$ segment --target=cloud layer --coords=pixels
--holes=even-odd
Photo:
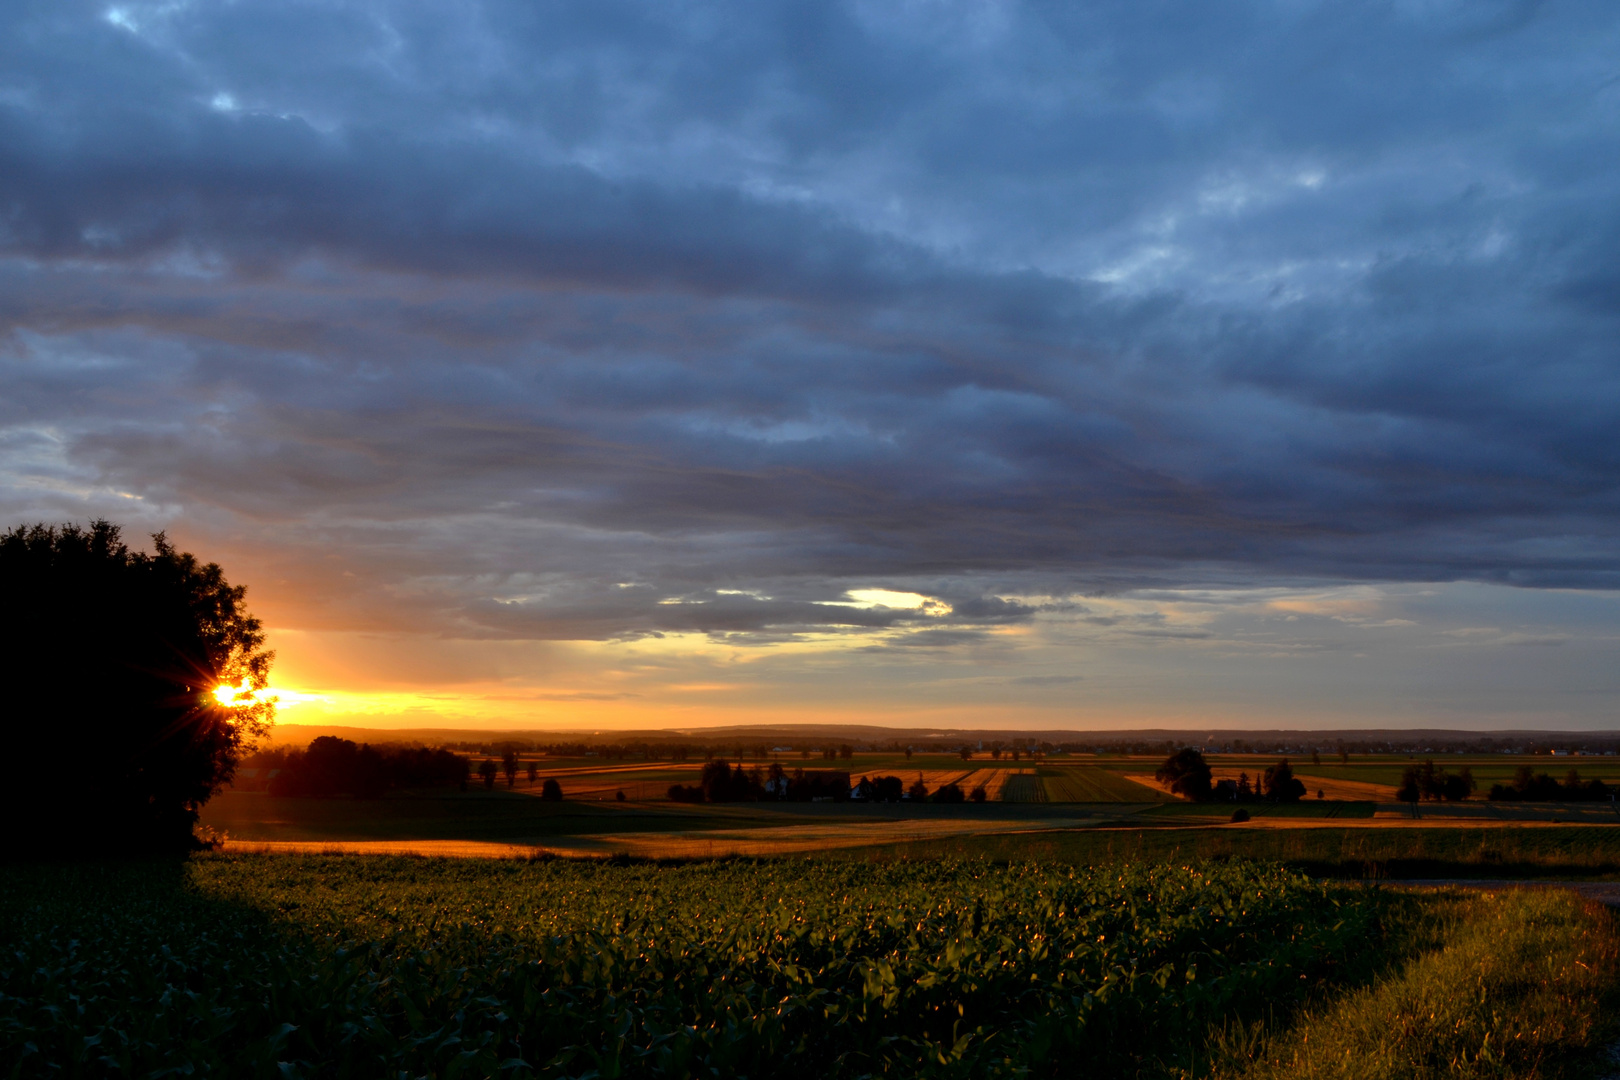
[[[740,643],[891,630],[917,646],[950,647],[1053,612],[1089,618],[1076,598],[1150,589],[1458,580],[1597,590],[1620,586],[1620,66],[1620,22],[1611,5],[1498,3],[1065,5],[966,3],[644,4],[62,4],[8,4],[0,21],[0,505],[12,520],[106,515],[229,551],[284,626],[493,639],[602,640],[697,632]],[[934,598],[929,608],[853,603],[852,591],[878,586]]]

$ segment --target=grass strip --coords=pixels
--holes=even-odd
[[[1515,890],[1429,894],[1406,929],[1415,956],[1384,979],[1320,1008],[1305,1011],[1281,1032],[1267,1037],[1264,1025],[1221,1031],[1212,1042],[1215,1078],[1226,1080],[1402,1080],[1435,1077],[1530,1080],[1594,1075],[1599,1044],[1610,1036],[1620,979],[1615,966],[1620,946],[1614,913],[1563,890]]]

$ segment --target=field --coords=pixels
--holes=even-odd
[[[1374,780],[1399,777],[1407,758],[1377,758],[1320,766],[1322,778],[1300,765],[1308,785],[1380,793],[1379,799],[1310,798],[1293,806],[1248,803],[1249,822],[1229,823],[1230,805],[1193,804],[1171,798],[1150,779],[1155,759],[1144,757],[1060,757],[1038,762],[963,760],[952,754],[858,754],[836,766],[859,775],[899,775],[908,782],[983,784],[992,797],[984,804],[741,803],[685,804],[663,797],[669,782],[694,782],[701,763],[622,762],[591,758],[545,759],[536,781],[551,777],[563,784],[564,802],[544,803],[523,770],[511,787],[502,778],[493,790],[405,792],[374,800],[273,798],[259,791],[226,791],[204,807],[202,825],[233,851],[523,857],[535,855],[700,858],[841,853],[882,859],[895,850],[978,858],[1056,858],[1084,863],[1130,850],[1144,857],[1257,857],[1335,876],[1498,876],[1507,866],[1524,875],[1620,876],[1620,810],[1608,803],[1571,804],[1466,802],[1412,805],[1391,801]],[[1566,761],[1596,777],[1615,767],[1614,758],[1473,759],[1478,774],[1510,774],[1522,760],[1547,768]],[[1215,756],[1215,770],[1259,774],[1275,755]],[[830,764],[817,757],[804,764],[821,769]]]
[[[1301,1069],[1328,1028],[1365,1063],[1397,1053],[1462,1076],[1544,1076],[1595,1046],[1614,977],[1613,919],[1560,893],[1433,897],[1315,883],[1280,868],[1255,865],[1010,866],[957,862],[731,861],[669,866],[566,862],[212,855],[176,864],[21,868],[0,882],[0,1066],[8,1075],[453,1076],[997,1076],[1064,1075],[1141,1076],[1337,1075]],[[1373,1014],[1381,1001],[1401,1014],[1412,1048],[1392,1047]],[[1479,956],[1479,940],[1513,945]]]
[[[990,799],[1016,802],[1147,803],[1171,800],[1152,777],[1163,756],[1060,756],[1015,762],[1006,755],[996,761],[981,752],[966,762],[955,754],[858,752],[850,758],[832,761],[786,753],[740,759],[745,766],[847,770],[855,780],[864,775],[897,775],[908,784],[920,777],[931,790],[955,781],[966,791],[983,783]],[[552,758],[523,755],[519,761],[522,771],[532,762],[539,770],[536,784],[531,785],[523,771],[513,791],[535,792],[543,779],[556,778],[569,798],[581,801],[611,801],[622,791],[630,801],[660,801],[672,783],[695,783],[703,762],[628,762],[597,758]],[[1318,766],[1296,755],[1290,761],[1312,797],[1320,790],[1327,800],[1393,802],[1404,769],[1425,759],[1423,755],[1356,755],[1346,765],[1326,756]],[[1510,782],[1518,768],[1525,765],[1561,780],[1573,768],[1585,778],[1620,784],[1620,756],[1432,755],[1436,764],[1453,772],[1468,766],[1479,786],[1474,800],[1483,800],[1491,784]],[[1282,755],[1274,754],[1212,754],[1208,758],[1217,779],[1257,778]],[[482,756],[470,755],[476,767]]]
[[[905,841],[884,846],[836,853],[841,858],[876,861],[937,857],[1111,865],[1150,861],[1253,859],[1275,861],[1316,876],[1365,879],[1438,878],[1555,878],[1606,880],[1620,879],[1620,828],[1560,825],[1499,825],[1490,827],[1428,826],[1420,822],[1398,828],[1369,828],[1325,822],[1283,828],[1191,827],[1173,817],[1161,817],[1162,827],[1102,828]]]

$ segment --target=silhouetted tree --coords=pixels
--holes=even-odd
[[[502,770],[507,780],[509,788],[515,787],[515,780],[519,770],[519,759],[517,750],[510,746],[503,748],[502,757]]]
[[[936,790],[931,797],[932,802],[944,804],[959,804],[965,802],[965,797],[960,786],[955,783],[947,783]]]
[[[54,851],[183,849],[191,846],[198,808],[231,778],[241,758],[273,722],[274,704],[254,696],[266,688],[272,654],[263,650],[261,625],[244,609],[244,588],[228,584],[219,566],[175,549],[161,532],[153,537],[153,554],[129,550],[118,526],[100,519],[87,527],[33,525],[0,534],[0,667],[8,700],[0,715],[0,733],[14,767],[3,794],[6,826],[0,852],[21,855]],[[51,765],[71,747],[83,762],[70,795]]]
[[[1155,779],[1173,793],[1198,802],[1210,800],[1212,793],[1212,772],[1201,752],[1195,748],[1184,748],[1169,756],[1155,772]]]
[[[1295,777],[1288,759],[1284,758],[1266,769],[1263,778],[1263,788],[1266,797],[1274,801],[1289,803],[1296,802],[1303,798],[1306,793],[1305,785]]]
[[[553,778],[547,778],[543,783],[540,796],[540,800],[553,802],[562,801],[563,793],[559,782]]]
[[[491,759],[486,758],[481,764],[478,771],[484,783],[486,790],[493,790],[498,773],[498,769],[495,762]]]
[[[1404,802],[1415,803],[1421,799],[1423,795],[1420,769],[1417,765],[1409,766],[1404,770],[1402,780],[1396,792],[1397,799]]]
[[[987,799],[987,790],[982,784],[975,787],[968,796],[969,800],[975,803],[984,803]]]
[[[913,801],[921,801],[927,798],[929,790],[927,786],[920,776],[907,790],[907,794]]]
[[[538,777],[539,768],[536,762],[531,761],[527,765],[527,779],[532,788]]]

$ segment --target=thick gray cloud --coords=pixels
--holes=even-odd
[[[0,25],[0,505],[12,519],[108,516],[222,543],[263,571],[307,626],[420,629],[466,637],[605,638],[698,630],[740,641],[898,627],[917,645],[962,643],[1041,608],[1004,597],[1061,597],[1135,587],[1457,579],[1597,589],[1620,585],[1620,275],[1620,19],[1608,4],[813,4],[59,4],[9,4]],[[840,603],[874,585],[938,596],[950,613]]]

